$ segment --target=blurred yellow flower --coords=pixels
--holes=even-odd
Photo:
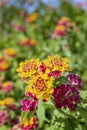
[[[34,22],[38,19],[39,15],[38,13],[33,13],[29,15],[25,18],[25,22],[30,23]]]
[[[8,59],[6,59],[2,56],[0,54],[0,72],[6,71],[9,67],[9,62],[6,60]]]
[[[14,99],[10,97],[8,97],[2,100],[0,100],[0,106],[6,106],[10,105],[14,103]]]
[[[7,48],[3,50],[5,51],[4,52],[7,56],[11,57],[15,57],[16,56],[16,52],[15,49],[11,48]]]

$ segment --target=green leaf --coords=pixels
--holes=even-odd
[[[45,108],[43,104],[42,99],[40,99],[38,103],[37,114],[38,120],[39,118],[39,123],[40,127],[43,125],[44,121],[48,121],[45,115]]]
[[[0,130],[10,130],[5,126],[0,126]]]
[[[55,86],[57,86],[61,84],[65,84],[69,83],[68,79],[66,78],[68,77],[62,76],[61,77],[55,80],[54,85]]]
[[[76,126],[76,123],[74,119],[66,119],[65,124],[65,129],[63,130],[75,130]]]
[[[83,107],[78,106],[78,110],[83,118],[84,118],[84,119],[87,123],[87,109],[85,108],[81,108]]]
[[[22,112],[21,115],[21,123],[22,121],[25,116],[26,114],[27,116],[27,112]]]
[[[58,127],[55,125],[53,125],[49,127],[44,130],[58,130]]]

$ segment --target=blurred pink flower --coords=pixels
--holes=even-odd
[[[9,117],[9,115],[7,111],[5,110],[0,110],[0,125],[5,125],[6,124]]]

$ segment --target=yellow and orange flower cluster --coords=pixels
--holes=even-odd
[[[26,116],[23,118],[23,125],[26,129],[26,127],[30,128],[28,127],[32,128],[31,127],[33,128],[34,126],[37,127],[37,122],[38,124],[37,117],[35,116],[31,117],[29,121]]]
[[[34,13],[29,15],[25,18],[25,22],[27,23],[31,23],[36,22],[37,18],[38,20],[39,14],[38,13]]]
[[[10,97],[8,97],[2,100],[0,100],[0,106],[8,106],[14,104],[14,99]]]
[[[57,78],[58,78],[62,72],[67,71],[71,70],[70,69],[69,66],[69,62],[67,58],[61,58],[57,55],[53,56],[50,56],[46,59],[42,61],[38,60],[40,59],[33,60],[35,59],[27,60],[25,62],[21,62],[18,69],[17,70],[19,77],[23,80],[29,80],[27,81],[28,87],[27,86],[26,91],[31,93],[35,95],[39,100],[39,98],[43,98],[43,100],[47,100],[46,101],[50,99],[50,95],[52,95],[53,91],[53,83],[56,77]]]
[[[21,46],[27,46],[34,47],[36,45],[36,41],[34,39],[24,38],[20,43]]]
[[[11,48],[7,48],[3,50],[5,51],[4,52],[7,56],[11,57],[15,57],[16,56],[16,52],[15,49]]]
[[[0,72],[2,72],[6,71],[9,67],[9,63],[6,58],[1,55],[0,56]]]
[[[75,30],[76,29],[75,24],[70,18],[66,17],[62,17],[58,22],[54,30],[54,32],[53,36],[66,36],[67,34],[67,30],[68,28],[71,29]]]

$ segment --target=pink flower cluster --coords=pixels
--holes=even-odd
[[[8,112],[5,110],[0,110],[0,125],[5,125],[7,123],[9,116]]]
[[[32,94],[28,92],[26,92],[25,95],[26,96],[29,98],[26,98],[21,101],[21,105],[22,105],[21,109],[24,113],[24,111],[28,111],[28,109],[31,113],[34,112],[35,109],[37,108],[38,100],[35,95]]]
[[[3,93],[7,93],[11,92],[14,88],[14,86],[13,82],[9,81],[5,82],[3,82],[0,86],[0,91],[1,89]]]
[[[67,75],[69,82],[69,84],[61,84],[61,85],[56,87],[55,89],[54,87],[54,93],[53,94],[56,107],[57,108],[61,109],[63,107],[67,107],[71,109],[71,110],[75,110],[77,106],[77,105],[80,101],[79,94],[79,90],[81,89],[82,83],[81,79],[76,75],[74,74],[70,74],[68,75]]]
[[[25,31],[25,27],[22,25],[17,25],[16,23],[12,23],[11,26],[13,29],[19,32],[24,32]]]
[[[73,22],[72,21],[70,18],[66,17],[62,17],[58,22],[54,30],[54,32],[52,36],[52,38],[55,38],[57,36],[66,36],[68,31],[68,29],[76,30],[75,23]]]
[[[75,87],[76,90],[80,90],[82,85],[82,81],[77,74],[73,74],[72,72],[72,74],[68,74],[67,77],[71,85]]]

